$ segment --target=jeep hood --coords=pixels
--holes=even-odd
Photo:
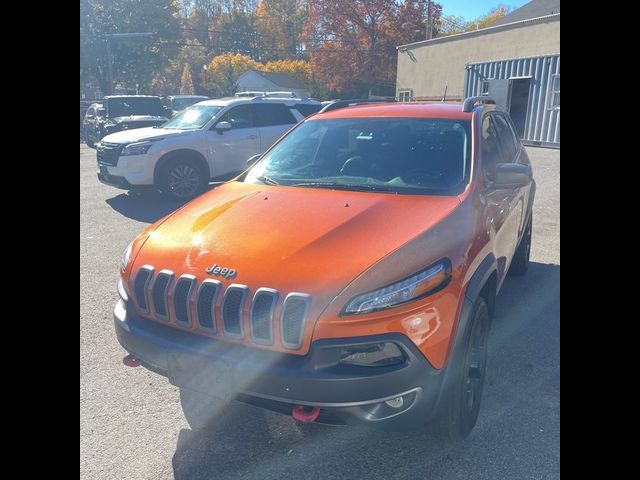
[[[459,205],[459,199],[454,196],[401,195],[296,187],[252,185],[240,182],[231,182],[218,187],[186,205],[161,223],[151,234],[135,259],[133,272],[146,263],[157,269],[170,269],[178,275],[192,274],[200,281],[208,277],[220,280],[225,287],[232,283],[246,284],[253,294],[260,287],[275,288],[283,296],[291,292],[311,293],[318,313],[356,277],[383,257],[431,227]],[[216,264],[223,268],[236,269],[236,276],[229,279],[206,274],[205,269]],[[388,279],[380,277],[380,287],[388,283]],[[420,259],[416,259],[416,270],[422,267]]]

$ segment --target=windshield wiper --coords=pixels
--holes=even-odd
[[[280,185],[280,183],[274,179],[268,176],[262,175],[255,177],[258,180],[266,184],[271,185]]]
[[[372,185],[347,184],[335,182],[304,182],[290,185],[296,187],[309,187],[332,188],[345,190],[364,191],[376,191],[391,192],[395,191],[392,188],[388,187]]]

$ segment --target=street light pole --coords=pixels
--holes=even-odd
[[[205,94],[209,93],[208,92],[207,79],[207,73],[208,67],[205,63],[205,65],[203,65],[204,77],[204,86]]]

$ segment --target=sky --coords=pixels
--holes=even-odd
[[[487,13],[493,8],[501,4],[504,4],[511,7],[511,11],[529,2],[529,0],[448,0],[441,0],[437,1],[443,6],[443,15],[449,15],[462,16],[467,20],[471,20]]]

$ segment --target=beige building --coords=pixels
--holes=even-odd
[[[507,15],[490,27],[470,32],[427,40],[399,46],[396,87],[396,96],[400,101],[427,100],[456,100],[475,95],[489,95],[510,112],[522,138],[532,145],[559,146],[560,84],[560,10],[559,0],[534,0]]]

